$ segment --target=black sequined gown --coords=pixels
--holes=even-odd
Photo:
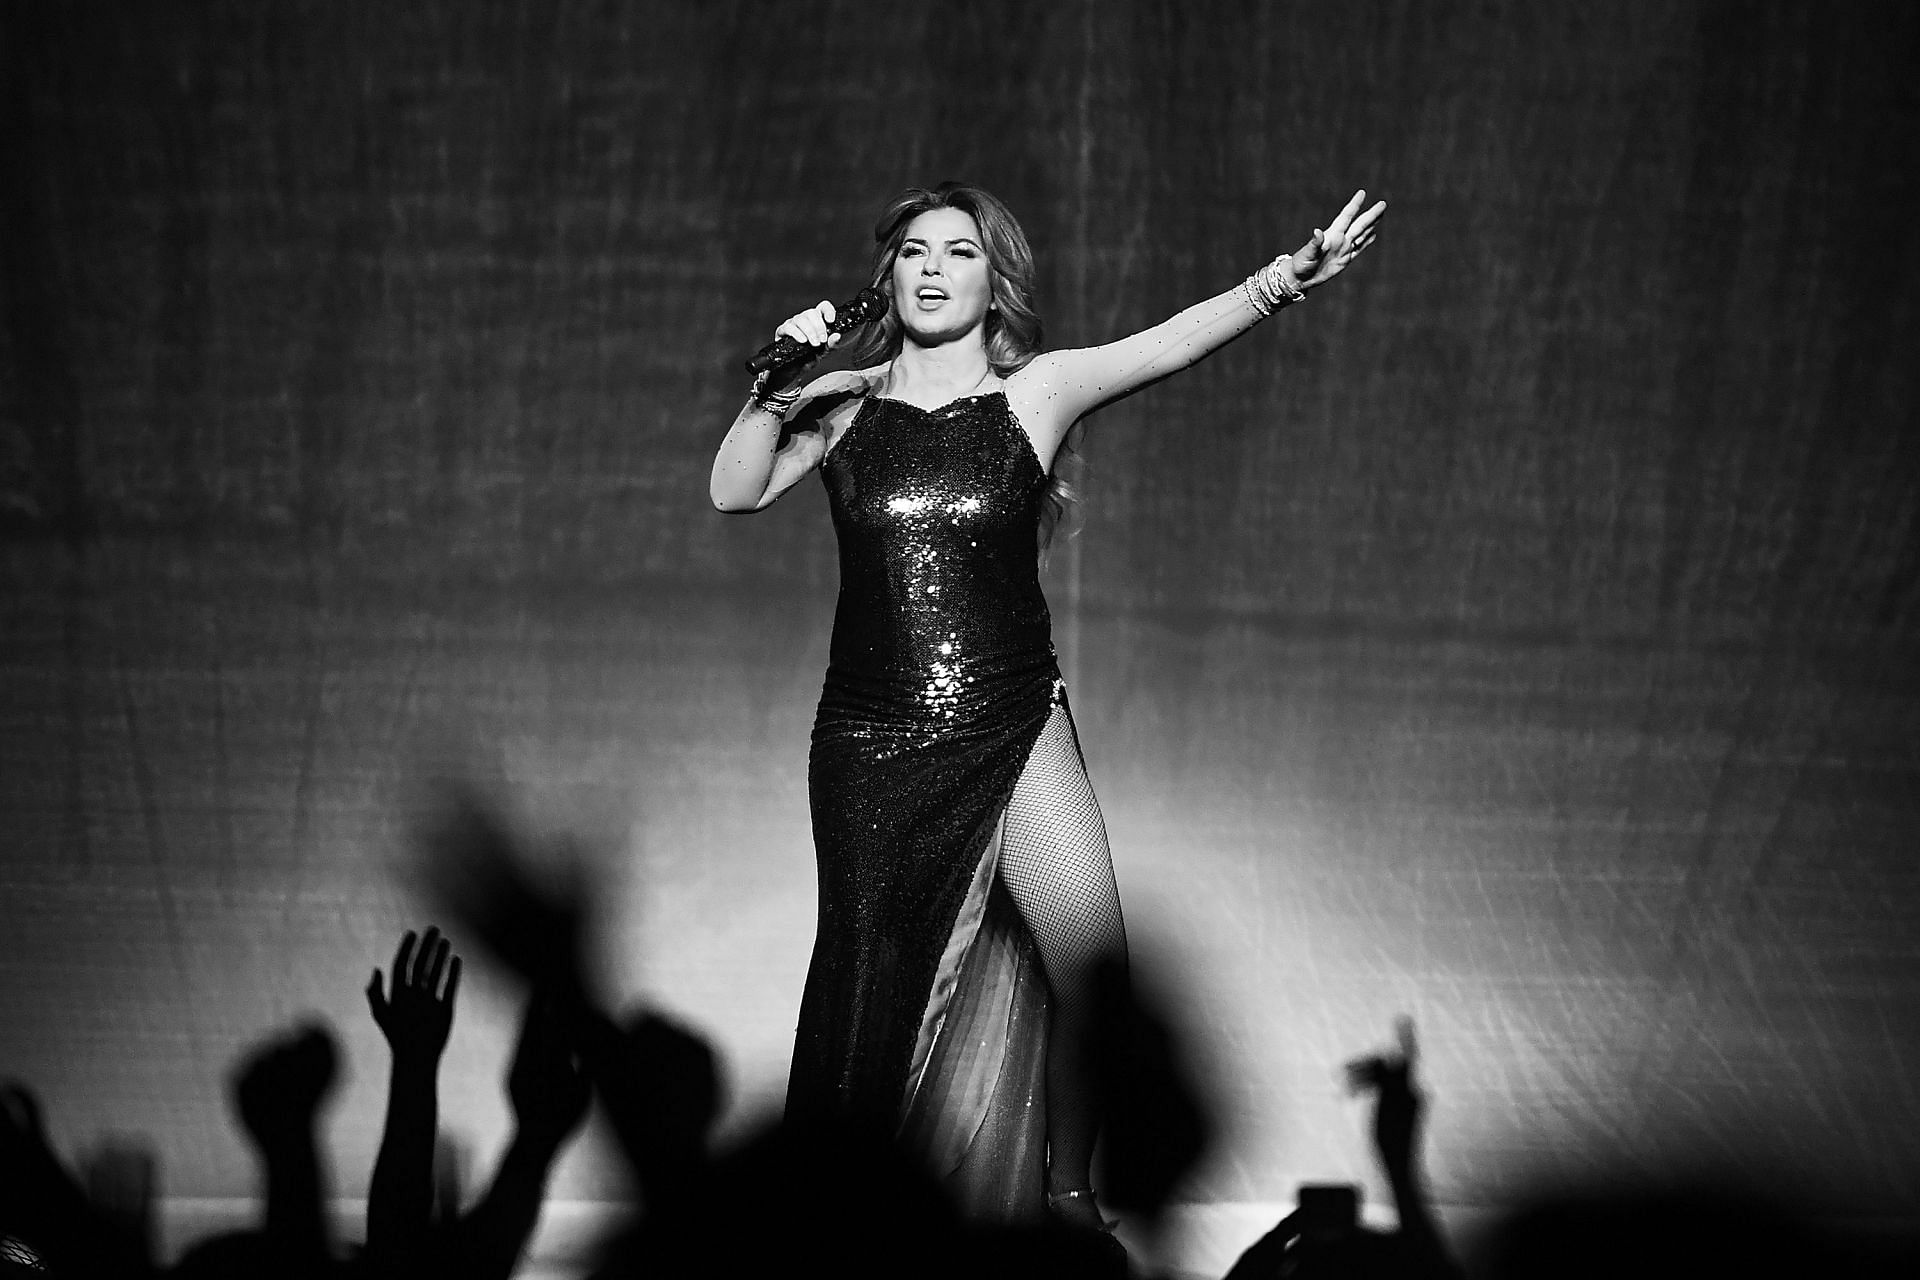
[[[944,1175],[993,1182],[961,1197],[978,1211],[1017,1217],[1038,1200],[1044,1148],[1044,992],[1025,932],[993,877],[1000,818],[1036,739],[1063,695],[1051,639],[1050,615],[1038,581],[1037,530],[1048,479],[1003,393],[994,391],[929,411],[895,400],[869,397],[822,466],[839,544],[841,582],[828,671],[812,736],[809,784],[818,867],[819,925],[801,1009],[788,1096],[789,1117],[850,1117],[891,1128],[928,1153]]]

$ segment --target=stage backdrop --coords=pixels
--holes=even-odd
[[[352,1071],[330,1120],[338,1192],[363,1194],[384,1100],[384,1051],[359,991],[425,907],[406,868],[418,780],[463,755],[492,762],[532,824],[575,832],[598,879],[603,966],[620,999],[669,1009],[712,1037],[729,1065],[735,1126],[778,1101],[814,921],[804,758],[837,577],[817,482],[753,519],[716,515],[705,497],[710,456],[746,391],[738,363],[786,314],[862,281],[876,212],[901,186],[963,177],[1003,195],[1035,243],[1050,345],[1089,345],[1155,322],[1299,243],[1359,186],[1392,202],[1378,246],[1347,276],[1198,367],[1090,421],[1077,530],[1047,562],[1058,640],[1139,953],[1175,1004],[1220,1107],[1221,1144],[1185,1193],[1198,1202],[1289,1200],[1296,1181],[1370,1177],[1362,1114],[1340,1095],[1337,1067],[1412,1014],[1423,1042],[1434,1187],[1448,1205],[1502,1205],[1550,1179],[1719,1168],[1840,1212],[1885,1213],[1912,1202],[1920,1169],[1916,598],[1914,20],[1910,5],[1300,3],[592,4],[231,0],[199,5],[12,3],[1,21],[0,511],[5,522],[0,1069],[37,1087],[62,1146],[149,1143],[172,1198],[246,1197],[255,1172],[225,1116],[221,1079],[245,1045],[307,1016],[336,1026]],[[481,1175],[506,1122],[498,1084],[521,993],[476,963],[446,1061],[444,1115]],[[570,1155],[555,1194],[589,1201],[617,1190],[603,1149]]]

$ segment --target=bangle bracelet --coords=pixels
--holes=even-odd
[[[799,401],[801,393],[797,386],[782,392],[769,392],[763,391],[767,375],[763,374],[756,381],[750,395],[750,401],[755,407],[773,414],[778,417],[782,417]]]
[[[1242,281],[1241,289],[1249,304],[1260,318],[1265,318],[1278,308],[1305,300],[1305,291],[1290,278],[1291,255],[1283,254]]]
[[[1281,254],[1263,270],[1269,278],[1278,294],[1278,305],[1289,305],[1303,301],[1307,295],[1293,278],[1291,254]]]
[[[1272,313],[1272,307],[1254,285],[1253,277],[1249,277],[1238,286],[1246,302],[1259,319],[1265,319]]]

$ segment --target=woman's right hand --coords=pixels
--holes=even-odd
[[[776,328],[776,337],[787,337],[814,349],[807,360],[788,366],[778,384],[767,388],[775,391],[784,390],[805,380],[805,370],[811,362],[838,344],[842,335],[830,332],[829,327],[836,316],[832,302],[823,300],[816,305],[791,316]]]

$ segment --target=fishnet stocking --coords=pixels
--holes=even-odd
[[[1098,969],[1102,959],[1125,956],[1125,931],[1103,818],[1085,771],[1067,711],[1057,706],[1034,746],[1006,809],[998,871],[1037,945],[1049,989],[1051,1024],[1047,1056],[1048,1180],[1050,1191],[1088,1187],[1093,1149],[1101,1119],[1086,1068],[1086,1044],[1096,1010]]]

